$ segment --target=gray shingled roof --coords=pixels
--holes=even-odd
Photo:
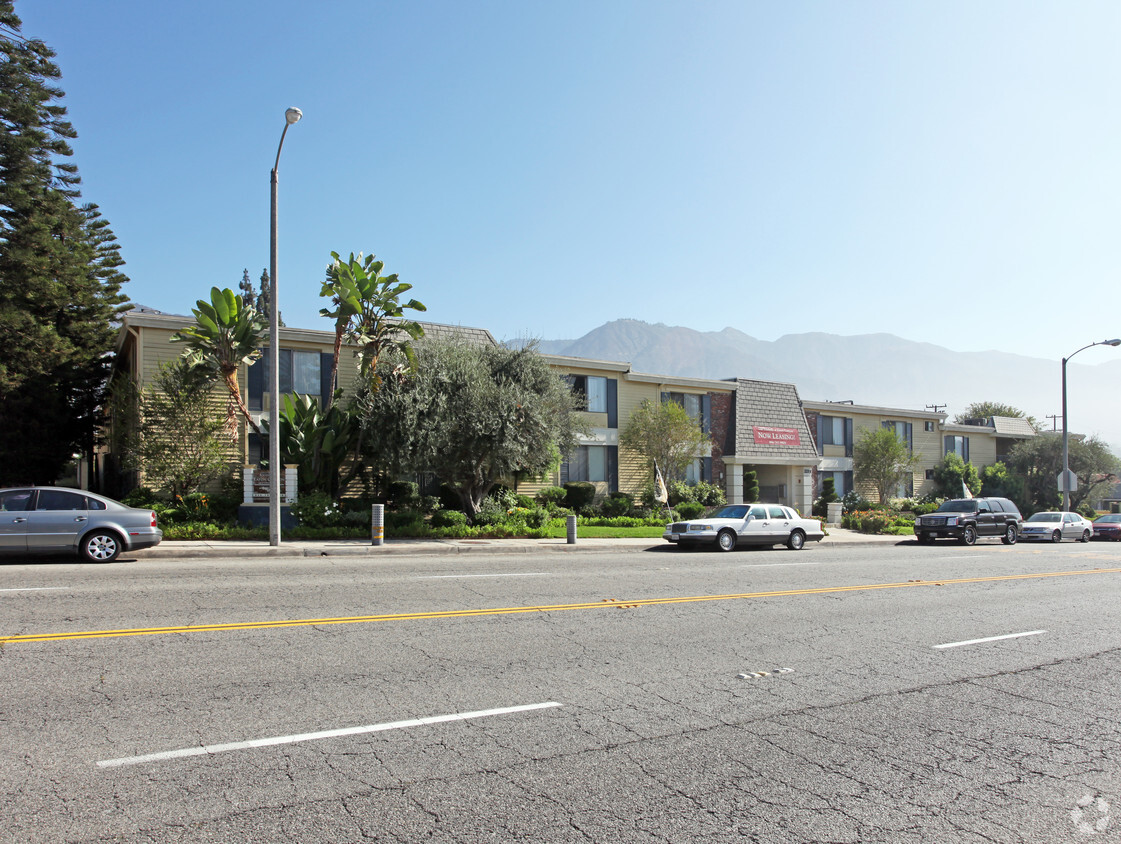
[[[992,416],[991,420],[997,436],[1006,437],[1025,437],[1034,436],[1038,433],[1026,419],[1015,417]]]
[[[799,458],[813,464],[818,458],[816,447],[802,409],[796,387],[790,384],[742,379],[736,379],[736,433],[735,456],[739,458]],[[766,428],[796,429],[799,434],[799,445],[777,443],[759,444],[755,442],[754,430],[756,426]]]

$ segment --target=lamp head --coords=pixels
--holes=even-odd
[[[1108,345],[1114,347],[1121,346],[1121,339],[1112,339],[1110,340],[1104,341],[1103,345]]]
[[[296,123],[302,118],[302,110],[292,107],[286,110],[285,114],[286,120],[289,125]],[[1121,343],[1121,339],[1117,342]]]

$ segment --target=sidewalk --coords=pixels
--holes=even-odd
[[[527,554],[547,552],[611,552],[672,551],[676,549],[668,542],[659,538],[627,539],[578,538],[574,544],[568,544],[565,538],[543,539],[387,539],[382,546],[373,546],[369,540],[291,540],[274,547],[263,541],[165,541],[156,547],[134,552],[141,559],[160,559],[278,557],[334,557],[427,556],[470,553],[501,554]],[[868,535],[831,526],[826,537],[818,543],[807,543],[807,550],[816,545],[831,546],[890,545],[908,541],[912,537]]]

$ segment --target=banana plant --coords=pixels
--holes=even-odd
[[[298,464],[300,490],[305,491],[322,491],[335,496],[341,484],[340,475],[344,466],[356,451],[360,428],[358,415],[333,403],[325,412],[316,398],[294,393],[284,396],[279,411],[280,446],[284,461]]]
[[[334,308],[321,308],[320,315],[335,320],[335,339],[330,383],[335,390],[341,346],[345,338],[359,347],[359,365],[361,373],[370,380],[371,387],[376,390],[380,383],[376,372],[378,361],[387,351],[400,351],[412,365],[415,359],[410,341],[424,336],[423,327],[417,322],[405,317],[405,310],[426,311],[426,307],[415,298],[403,303],[399,297],[413,288],[410,284],[399,281],[397,274],[381,276],[384,264],[373,255],[351,254],[345,262],[337,252],[331,252],[332,262],[327,269],[327,277],[321,288],[321,296],[330,298]]]
[[[213,287],[209,302],[200,299],[192,311],[195,317],[195,324],[180,331],[171,338],[171,342],[184,342],[187,346],[182,356],[193,366],[215,378],[221,377],[231,397],[227,406],[227,428],[232,440],[237,437],[237,415],[239,411],[252,431],[260,433],[260,428],[253,420],[242,398],[237,377],[240,365],[252,363],[260,357],[262,346],[268,341],[268,327],[264,316],[251,304],[229,289]]]

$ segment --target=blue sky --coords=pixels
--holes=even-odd
[[[1077,2],[593,2],[380,2],[16,0],[25,36],[41,38],[58,53],[85,198],[98,203],[122,244],[133,301],[183,314],[214,285],[236,288],[245,267],[255,280],[269,261],[269,176],[288,105],[302,108],[305,118],[287,134],[280,170],[280,298],[287,325],[327,329],[318,292],[330,251],[374,253],[413,287],[432,321],[489,328],[498,338],[575,338],[612,319],[630,318],[715,331],[730,325],[763,340],[814,330],[847,335],[885,332],[962,351],[992,349],[1056,360],[1088,343],[1121,335],[1116,277],[1121,246],[1121,113],[1115,101],[1121,70],[1121,3]],[[1100,347],[1080,354],[1079,364],[1100,363],[1120,351]]]

